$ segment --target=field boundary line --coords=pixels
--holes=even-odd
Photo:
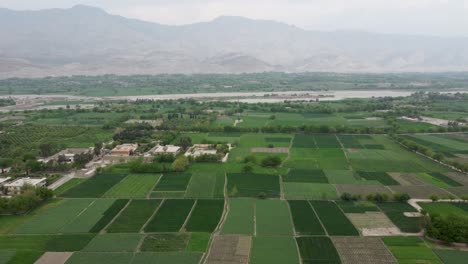
[[[185,189],[183,198],[189,198],[191,197],[187,197],[187,191],[191,183],[193,178],[193,174],[191,174],[190,177],[189,182],[187,184],[186,189]]]
[[[160,181],[163,176],[162,172],[160,175],[160,176],[149,192],[147,193],[146,197],[147,199],[151,198],[151,194],[154,190],[157,185],[158,185]]]
[[[355,226],[354,225],[350,218],[347,215],[344,211],[336,202],[336,201],[332,200],[334,201],[332,201],[343,214],[351,224],[354,228],[357,232],[358,230],[359,236],[357,237],[363,237],[363,236],[360,229]]]
[[[143,225],[139,231],[138,233],[145,233],[144,230],[149,223],[155,216],[165,202],[166,200],[167,199],[162,199],[160,204],[158,206],[154,211],[153,213]]]
[[[143,244],[145,240],[147,235],[143,234],[142,235],[142,236],[134,252],[134,255],[133,255],[135,258],[136,254],[137,253],[141,252],[141,247]]]
[[[328,230],[327,230],[322,222],[321,218],[319,216],[314,207],[311,203],[310,200],[307,200],[308,203],[312,210],[316,216],[324,231],[325,232],[325,236],[329,237]]]
[[[348,165],[348,169],[350,170],[354,170],[353,169],[349,160],[349,157],[348,157],[346,149],[340,139],[336,133],[335,136],[341,147],[341,149],[346,159]]]
[[[99,234],[103,234],[107,233],[107,228],[109,228],[115,221],[123,212],[129,205],[133,199],[129,199],[125,205],[114,217],[106,226],[104,226],[99,233]]]
[[[279,176],[280,192],[280,200],[285,200],[284,192],[283,183],[283,179],[281,173]],[[289,172],[289,169],[288,170]]]
[[[73,218],[73,219],[68,222],[61,227],[58,231],[59,231],[58,233],[64,229],[66,229],[64,228],[72,223],[82,214],[91,206],[93,205],[98,198],[95,199],[91,202],[76,215]]]
[[[179,230],[179,232],[183,232],[184,231],[186,226],[190,219],[194,210],[198,203],[198,199],[196,199],[193,204],[191,209],[185,220],[183,224]]]
[[[226,221],[228,213],[229,213],[230,206],[229,205],[229,201],[226,197],[224,200],[224,204],[223,213],[221,216],[220,220],[218,223],[218,224],[213,232],[213,234],[221,233],[221,229],[224,224],[225,220]]]
[[[257,235],[256,218],[256,202],[254,202],[253,205],[253,220],[254,228],[253,237],[256,237]]]
[[[296,229],[295,228],[294,221],[292,216],[292,212],[288,201],[285,201],[287,205],[289,212],[289,216],[292,226],[293,231],[294,233],[294,237],[298,236],[297,235]]]

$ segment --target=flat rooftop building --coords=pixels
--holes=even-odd
[[[173,145],[169,145],[161,146],[163,145],[159,145],[155,147],[153,153],[157,155],[158,154],[169,154],[176,155],[180,153],[181,148],[178,146]]]
[[[111,155],[118,156],[131,156],[135,152],[138,147],[138,144],[124,144],[116,146],[111,152]]]
[[[45,186],[46,182],[46,178],[32,178],[26,177],[28,178],[19,178],[15,180],[12,182],[4,184],[4,188],[5,188],[8,195],[12,195],[17,194],[20,192],[22,187],[26,185],[30,185],[34,187],[41,187]]]

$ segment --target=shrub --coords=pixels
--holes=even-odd
[[[175,171],[182,172],[180,171],[185,171],[189,164],[189,160],[185,156],[181,155],[183,156],[179,156],[172,164],[172,169]]]
[[[263,167],[278,167],[282,162],[280,157],[276,156],[268,156],[264,158],[261,163]]]
[[[432,194],[432,196],[431,194],[429,198],[434,202],[438,201],[439,199],[439,198],[436,194]]]
[[[459,243],[468,243],[468,217],[460,215],[451,214],[445,217],[438,215],[434,215],[425,221],[427,221],[426,225],[427,235],[433,238],[441,240],[448,243],[458,242]]]
[[[366,200],[371,201],[375,200],[374,199],[374,194],[370,193],[371,194],[366,195]]]
[[[406,193],[395,193],[393,194],[393,198],[395,201],[402,202],[407,202],[410,198],[410,196]]]
[[[256,163],[257,161],[257,160],[256,156],[252,155],[249,155],[245,157],[244,158],[243,162],[246,163]]]
[[[242,172],[245,173],[249,173],[253,172],[253,168],[254,169],[251,163],[248,163],[244,165],[242,169]]]

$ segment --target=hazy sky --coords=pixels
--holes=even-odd
[[[468,36],[468,0],[215,0],[94,0],[0,0],[0,7],[23,10],[27,9],[68,8],[77,4],[84,4],[103,8],[109,13],[166,24],[185,24],[211,20],[221,15],[235,15],[258,19],[266,19],[275,20],[295,25],[302,28],[316,30],[360,30],[384,33],[418,34],[447,36],[460,35]]]

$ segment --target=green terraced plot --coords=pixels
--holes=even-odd
[[[316,183],[303,183],[283,182],[283,189],[284,195],[286,199],[296,200],[297,199],[301,200],[312,199],[334,199],[338,197],[336,190],[334,186],[330,184]]]
[[[438,264],[442,264],[442,263],[435,253],[429,248],[426,245],[419,237],[384,237],[383,240],[392,253],[399,263],[423,263]]]
[[[103,174],[98,174],[76,186],[70,189],[61,195],[64,197],[82,198],[89,197],[93,197],[97,198],[101,197],[105,193],[124,178],[126,177],[126,174],[112,173],[101,173]]]
[[[229,199],[229,209],[226,220],[223,225],[222,230],[221,229],[222,234],[253,234],[254,230],[254,213],[255,199],[245,199],[241,198],[239,199]]]
[[[224,200],[198,200],[195,207],[192,212],[189,220],[186,225],[185,229],[190,232],[213,232],[218,224],[224,209]]]
[[[85,209],[95,200],[91,199],[78,199],[76,200],[65,200],[59,204],[53,207],[48,210],[42,212],[31,220],[21,225],[16,229],[16,233],[21,234],[44,234],[57,233],[64,228],[67,224],[71,222]]]
[[[217,198],[224,198],[224,186],[225,178],[224,173],[210,172],[205,173],[194,173],[192,176],[186,192],[185,197],[190,198],[198,198],[202,199]]]
[[[168,173],[163,175],[154,189],[154,191],[184,191],[186,190],[190,180],[191,176],[191,174],[185,173]]]
[[[60,232],[67,233],[86,233],[90,231],[95,225],[104,215],[105,211],[116,201],[112,199],[97,199],[88,206],[84,211],[80,212],[79,216],[77,217],[71,222],[64,227]]]
[[[359,233],[346,216],[342,212],[339,208],[334,202],[328,201],[310,201],[314,209],[329,235],[344,236],[355,236],[359,235]]]
[[[290,214],[288,206],[286,202],[281,200],[257,200],[255,206],[256,230],[256,234],[259,236],[282,235],[293,235],[293,228]]]
[[[147,252],[143,252],[135,255],[131,263],[129,264],[151,264],[155,263],[160,264],[199,264],[202,257],[202,253],[190,252],[159,252],[155,253]]]
[[[420,218],[416,217],[408,217],[404,216],[403,212],[418,212],[413,207],[408,204],[404,203],[381,203],[377,205],[388,217],[402,232],[416,233],[420,231]]]
[[[293,237],[283,236],[272,237],[270,236],[262,236],[260,237],[254,237],[250,259],[250,264],[282,264],[286,263],[290,264],[299,263],[299,258],[298,253],[295,242]]]
[[[448,215],[453,214],[460,216],[464,215],[468,217],[468,211],[464,210],[461,208],[457,206],[458,205],[454,203],[442,202],[439,202],[435,203],[418,203],[423,209],[431,215],[439,215],[444,216]]]
[[[376,181],[382,184],[383,185],[398,185],[400,184],[385,172],[373,172],[363,171],[359,171],[358,174],[361,178],[363,178],[368,181]]]
[[[296,233],[303,235],[324,235],[325,232],[315,213],[310,205],[307,201],[301,201],[288,201],[290,208]]]
[[[184,251],[187,247],[190,237],[190,235],[186,233],[179,233],[175,234],[159,234],[147,235],[144,239],[143,243],[141,246],[141,251],[167,252],[174,251]]]
[[[148,193],[152,190],[154,186],[159,179],[161,175],[151,174],[131,174],[126,177],[121,181],[104,194],[104,197],[117,198],[142,198],[146,197]]]
[[[124,233],[139,232],[142,227],[148,220],[159,205],[160,205],[161,201],[153,199],[151,200],[132,200],[130,203],[114,221],[107,230],[107,232],[114,233]]]
[[[307,264],[319,263],[328,264],[337,264],[341,263],[341,261],[337,251],[329,237],[297,237],[296,239],[299,249],[302,260],[302,263]]]
[[[463,185],[450,178],[446,176],[441,173],[418,173],[417,175],[427,182],[441,188],[454,187],[463,186]]]
[[[120,264],[129,264],[133,257],[133,253],[105,253],[83,252],[75,252],[66,262],[65,264],[101,264],[105,263]]]
[[[106,210],[100,220],[91,228],[89,232],[93,233],[97,233],[101,231],[107,224],[111,222],[118,213],[125,207],[128,202],[128,200],[124,199],[118,199]]]
[[[178,232],[182,227],[184,223],[194,204],[194,200],[165,200],[154,217],[150,221],[145,228],[145,232]]]
[[[190,238],[190,240],[187,246],[187,251],[196,252],[206,252],[208,245],[210,241],[211,235],[210,233],[191,233]]]
[[[291,169],[288,174],[282,177],[283,181],[286,182],[300,182],[321,183],[328,183],[328,180],[325,174],[322,170],[310,169],[309,170],[303,169]]]
[[[267,197],[279,197],[280,189],[279,178],[277,175],[263,174],[257,174],[249,173],[245,174],[235,173],[229,173],[228,176],[228,181],[227,188],[229,197],[257,197],[260,195]]]
[[[102,234],[104,235],[99,235],[94,238],[83,250],[89,252],[134,252],[137,248],[143,236],[144,235],[138,234]]]
[[[444,250],[440,249],[440,250],[437,249],[433,251],[437,254],[437,255],[444,263],[449,264],[465,264],[468,258],[468,251],[454,250]]]

